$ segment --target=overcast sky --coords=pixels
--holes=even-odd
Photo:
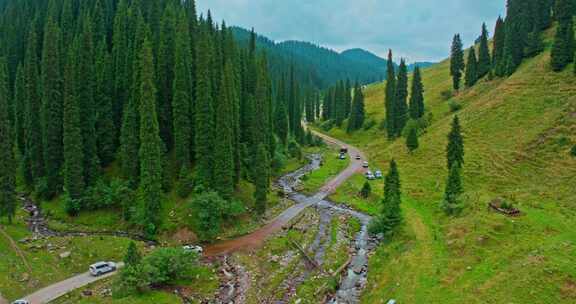
[[[198,12],[205,13],[209,8],[216,20],[225,20],[228,24],[249,28],[254,27],[257,32],[275,41],[294,40],[308,41],[340,51],[351,48],[363,48],[385,57],[388,49],[392,48],[397,56],[405,57],[410,61],[437,61],[448,57],[452,35],[461,32],[465,45],[470,45],[479,34],[482,22],[486,22],[491,33],[498,16],[505,13],[505,0],[197,0]]]

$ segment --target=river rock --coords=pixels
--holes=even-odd
[[[71,256],[71,252],[69,251],[65,251],[67,252],[63,252],[59,254],[59,256],[61,259],[65,259],[70,257]]]

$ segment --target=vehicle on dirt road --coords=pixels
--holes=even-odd
[[[360,155],[356,155],[355,159],[356,157],[356,160],[361,160],[361,156]]]
[[[376,179],[381,179],[383,178],[383,174],[382,171],[378,170],[374,173]]]
[[[345,160],[346,158],[346,154],[342,153],[340,153],[339,158],[341,160]]]
[[[362,166],[364,167],[362,168],[369,168],[369,163],[366,161],[364,161]]]
[[[17,300],[11,303],[14,304],[30,304],[30,302],[26,300],[22,299],[18,299],[20,300]]]
[[[348,149],[346,148],[341,148],[340,151],[341,154],[347,154],[348,153]]]
[[[201,255],[203,254],[203,249],[201,246],[193,245],[187,245],[182,247],[183,249],[184,250],[188,252],[192,252],[196,254]]]
[[[99,262],[94,264],[89,267],[90,274],[93,276],[98,276],[106,274],[112,272],[116,271],[117,267],[116,263],[112,262]]]
[[[367,171],[365,175],[368,180],[372,180],[376,179],[376,178],[372,172],[371,171]]]

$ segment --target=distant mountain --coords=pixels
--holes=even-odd
[[[276,76],[288,73],[292,65],[294,66],[297,76],[301,80],[307,80],[315,86],[319,88],[325,88],[334,84],[339,80],[348,79],[353,81],[357,80],[361,83],[366,84],[382,80],[385,76],[385,71],[378,66],[373,66],[368,62],[358,61],[343,55],[333,50],[310,43],[298,41],[288,41],[277,43],[263,36],[258,35],[257,38],[257,47],[267,52],[268,58],[272,72]],[[248,43],[250,38],[250,31],[237,27],[232,28],[236,40],[243,44]]]
[[[355,48],[357,49],[353,49],[347,50],[341,53],[341,55],[353,61],[360,62],[367,65],[378,68],[382,72],[386,75],[387,69],[387,59],[384,59],[370,52],[363,49]],[[435,64],[436,63],[430,62],[416,62],[408,65],[408,70],[413,71],[416,66],[423,68],[425,68]],[[398,64],[394,63],[395,67],[397,68]]]

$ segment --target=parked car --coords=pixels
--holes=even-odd
[[[363,167],[365,168],[369,168],[369,163],[366,161],[363,162]]]
[[[375,178],[380,179],[384,178],[383,177],[383,175],[382,171],[378,170],[376,172],[375,170],[374,176],[375,174]]]
[[[357,155],[356,156],[356,160],[361,160],[361,156],[359,154]]]
[[[370,171],[367,171],[365,175],[368,180],[374,180],[375,178],[374,174]]]
[[[346,158],[346,154],[342,153],[340,153],[339,158],[341,160],[345,160]]]
[[[203,251],[203,248],[201,246],[195,245],[187,245],[182,248],[186,251],[192,252],[198,254],[198,255],[202,255]]]
[[[18,299],[20,300],[17,300],[11,303],[14,304],[30,304],[30,302],[26,300],[22,299]]]
[[[387,304],[397,304],[397,301],[394,299],[392,299],[388,301]]]
[[[348,149],[346,148],[341,148],[340,151],[341,154],[347,154],[348,153]]]
[[[112,262],[99,262],[94,264],[89,267],[90,274],[94,276],[99,276],[108,273],[116,271],[117,267],[116,263]]]

